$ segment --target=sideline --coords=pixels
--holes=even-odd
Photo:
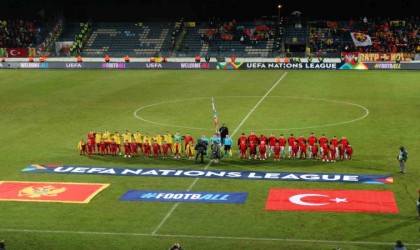
[[[320,243],[339,244],[342,246],[343,244],[352,245],[382,245],[391,246],[395,245],[395,242],[389,242],[349,241],[325,240],[317,240],[295,239],[273,238],[244,237],[222,236],[211,236],[189,235],[182,235],[160,234],[134,233],[103,232],[83,231],[75,231],[53,230],[41,230],[19,229],[6,229],[0,228],[0,231],[5,232],[32,233],[43,233],[66,234],[76,234],[97,235],[120,236],[133,236],[156,237],[186,238],[208,239],[231,240],[238,240],[261,241],[270,241],[304,243]],[[420,244],[410,243],[404,243],[404,245],[409,246],[420,246]]]

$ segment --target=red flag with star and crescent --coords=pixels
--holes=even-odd
[[[299,211],[317,211],[340,212],[376,213],[398,213],[398,208],[392,191],[376,191],[354,190],[324,190],[302,189],[270,189],[270,192],[266,204],[265,210],[276,210]]]

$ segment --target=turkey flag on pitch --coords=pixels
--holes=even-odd
[[[353,190],[324,190],[302,189],[270,189],[270,192],[266,204],[265,210],[277,210],[300,211],[318,211],[341,212],[396,213],[398,213],[398,209],[394,197],[393,192],[389,191],[375,191]]]

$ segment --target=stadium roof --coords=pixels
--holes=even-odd
[[[284,0],[260,0],[251,2],[240,0],[151,0],[147,1],[137,0],[77,0],[67,1],[45,0],[3,0],[1,5],[3,10],[0,18],[11,17],[17,13],[21,16],[24,15],[44,13],[51,16],[58,8],[69,19],[81,20],[90,19],[100,21],[173,21],[183,17],[188,20],[206,20],[210,17],[219,17],[223,20],[230,20],[234,18],[238,20],[250,20],[263,17],[277,17],[278,13],[277,5],[282,4],[281,16],[288,16],[295,11],[302,11],[302,17],[313,19],[358,19],[365,16],[370,17],[405,17],[416,16],[420,7],[420,1],[412,0],[402,0],[391,4],[387,1],[377,0],[355,0],[351,1],[323,0],[312,1]]]

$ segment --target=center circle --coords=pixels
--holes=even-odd
[[[351,106],[363,110],[363,114],[361,116],[351,119],[339,122],[299,127],[300,126],[281,128],[258,128],[259,131],[267,131],[290,130],[310,129],[334,126],[355,122],[365,118],[369,115],[369,110],[365,107],[361,105],[349,102],[328,99],[316,98],[293,96],[266,96],[264,100],[269,100],[273,98],[281,99],[282,100],[287,99],[287,102],[294,105],[299,104],[302,100],[307,101],[313,101],[324,102],[324,105],[328,107],[332,104]],[[193,98],[161,102],[143,106],[134,111],[133,115],[140,120],[152,124],[170,127],[196,130],[211,131],[215,129],[213,128],[198,127],[178,125],[166,123],[162,123],[155,120],[150,120],[141,115],[142,110],[144,113],[149,108],[162,105],[165,106],[170,106],[182,102],[200,102],[204,101],[208,102],[209,116],[209,120],[211,120],[211,97],[200,97],[198,98]],[[257,98],[264,98],[261,96],[220,96],[218,97],[214,97],[216,110],[218,106],[217,100],[223,99],[242,98],[248,99]],[[271,111],[283,110],[285,109],[279,106],[269,106]],[[186,110],[179,110],[174,107],[173,108],[175,112],[182,112]],[[241,129],[241,131],[247,132],[252,130]],[[257,107],[254,113],[258,113],[259,106]],[[315,112],[315,106],[314,110],[308,112]],[[308,114],[301,114],[301,115],[305,116]],[[290,116],[288,119],[292,119]]]

